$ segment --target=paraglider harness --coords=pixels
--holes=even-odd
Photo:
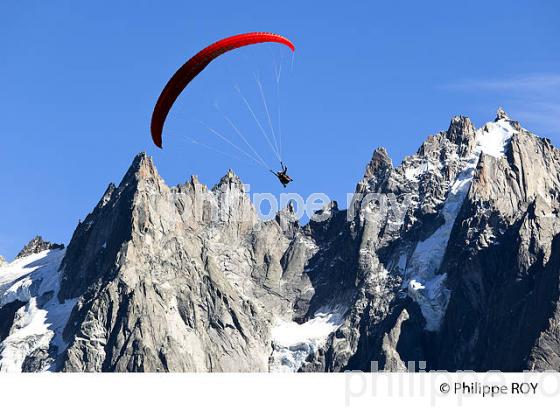
[[[291,177],[287,175],[287,171],[288,169],[281,161],[281,164],[282,170],[277,172],[270,170],[279,180],[285,188],[289,183],[293,181]]]

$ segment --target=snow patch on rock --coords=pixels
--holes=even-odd
[[[272,340],[274,349],[271,360],[270,370],[273,372],[297,372],[307,357],[325,345],[329,335],[338,329],[342,323],[346,309],[342,307],[338,306],[334,308],[323,308],[318,310],[315,314],[313,318],[301,324],[291,321],[278,321],[276,325],[272,330]]]
[[[58,299],[61,275],[58,269],[65,254],[65,250],[48,250],[17,259],[6,266],[0,268],[0,308],[9,303],[16,301],[26,303],[16,313],[9,335],[0,345],[0,372],[20,372],[26,358],[34,352],[40,350],[55,355],[45,360],[40,371],[50,370],[54,363],[57,355],[63,352],[67,347],[62,337],[62,333],[75,304],[76,300],[68,300],[61,304]]]

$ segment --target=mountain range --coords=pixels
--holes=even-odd
[[[187,183],[169,187],[160,176],[150,156],[138,154],[118,186],[111,183],[94,209],[78,224],[67,247],[35,238],[9,263],[0,259],[0,371],[127,372],[300,372],[460,370],[488,371],[560,370],[560,203],[560,152],[549,140],[532,134],[499,108],[496,118],[477,129],[468,117],[454,116],[447,130],[429,136],[415,153],[395,167],[385,149],[376,148],[346,210],[331,202],[302,225],[293,202],[270,220],[262,220],[238,176],[230,171],[211,189],[193,176]]]

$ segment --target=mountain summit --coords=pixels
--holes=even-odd
[[[185,184],[167,187],[148,155],[139,153],[119,185],[110,184],[93,211],[77,226],[68,247],[32,246],[13,262],[0,266],[0,371],[285,371],[406,370],[410,363],[425,363],[423,369],[462,370],[560,370],[559,302],[560,242],[560,152],[549,142],[524,129],[500,108],[495,120],[477,129],[468,117],[455,116],[446,130],[427,137],[416,153],[394,166],[385,148],[376,148],[347,210],[332,202],[305,225],[299,225],[292,202],[270,221],[261,220],[239,177],[230,171],[210,189],[194,176]]]

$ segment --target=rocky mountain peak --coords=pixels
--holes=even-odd
[[[374,151],[368,168],[374,172],[380,169],[392,168],[392,162],[385,148],[383,147],[377,147]]]
[[[284,208],[280,209],[278,213],[279,214],[283,214],[292,216],[296,216],[297,212],[296,203],[294,200],[289,200]]]
[[[356,185],[356,192],[375,191],[387,181],[393,168],[392,161],[384,147],[377,147],[372,154],[372,158],[366,167],[363,179]]]
[[[369,179],[376,176],[383,174],[389,170],[393,167],[392,161],[384,147],[377,147],[372,154],[372,158],[367,166],[365,171],[364,178]]]
[[[163,182],[163,181],[156,168],[151,157],[144,152],[137,154],[122,180],[120,186],[134,184],[138,183],[139,181],[156,182]]]
[[[190,181],[186,184],[187,189],[192,190],[196,195],[196,193],[201,194],[208,192],[208,187],[200,181],[197,175],[191,175]],[[183,186],[177,186],[180,190]]]
[[[0,267],[1,267],[7,264],[7,262],[4,257],[0,255]]]
[[[226,187],[230,189],[235,188],[239,189],[241,192],[245,192],[244,184],[239,177],[231,168],[227,172],[214,187],[212,191]]]
[[[500,106],[497,110],[495,121],[504,120],[510,120],[510,118],[503,108],[501,107]]]
[[[53,243],[46,241],[39,235],[37,235],[27,244],[24,247],[21,251],[17,254],[16,259],[24,257],[41,252],[47,250],[64,249],[64,244],[59,244]]]
[[[109,184],[101,199],[91,213],[77,227],[68,246],[61,268],[64,273],[61,279],[60,300],[71,299],[79,295],[90,286],[108,275],[113,275],[115,259],[126,248],[126,244],[132,237],[133,232],[148,229],[149,224],[158,214],[157,207],[151,208],[151,201],[162,196],[170,193],[170,191],[154,166],[152,158],[144,152],[136,155],[118,187],[113,184]]]
[[[451,121],[446,135],[448,140],[458,146],[460,155],[464,156],[471,152],[475,145],[475,136],[476,130],[470,118],[463,116],[454,116]]]
[[[299,221],[296,207],[294,201],[290,200],[287,204],[285,208],[281,209],[277,214],[275,218],[276,223],[279,225],[282,232],[289,237],[293,237],[299,229]]]

